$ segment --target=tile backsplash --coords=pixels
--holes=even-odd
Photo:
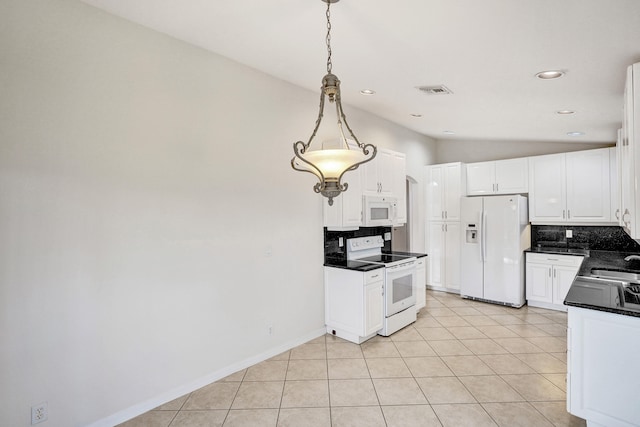
[[[581,249],[630,252],[640,252],[640,244],[626,234],[622,228],[618,226],[561,226],[539,225],[531,225],[531,243],[532,247],[557,247],[575,249]],[[573,238],[566,238],[567,230],[572,230]]]
[[[324,228],[324,250],[325,260],[329,258],[342,260],[346,260],[346,240],[350,238],[372,236],[379,235],[384,236],[385,233],[391,233],[391,227],[361,227],[357,230],[349,231],[330,231]],[[384,243],[383,251],[391,251],[391,240],[389,240]],[[339,247],[339,238],[343,237],[343,246]]]

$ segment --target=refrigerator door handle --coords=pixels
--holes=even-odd
[[[481,254],[481,258],[482,262],[486,262],[486,234],[485,230],[486,226],[486,212],[483,210],[481,213],[481,225],[480,236]]]

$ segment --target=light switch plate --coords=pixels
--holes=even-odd
[[[344,246],[344,242],[343,237],[339,237],[338,242],[339,247],[343,247]]]
[[[566,230],[566,238],[572,238],[573,236],[572,230]]]
[[[384,232],[384,240],[387,241],[391,240],[391,234],[390,232],[386,232],[385,234]]]

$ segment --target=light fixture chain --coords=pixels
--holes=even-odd
[[[327,73],[330,74],[332,70],[332,62],[331,58],[332,54],[331,46],[330,41],[331,43],[331,36],[330,31],[331,33],[330,10],[330,6],[331,2],[327,0],[327,8],[326,12],[327,24],[327,29],[326,42],[328,54],[327,61]]]

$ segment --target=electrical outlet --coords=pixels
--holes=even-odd
[[[572,238],[573,236],[572,230],[567,229],[566,232],[566,238]]]
[[[344,242],[343,237],[339,237],[338,241],[338,245],[339,247],[343,247],[344,246]]]
[[[31,407],[31,423],[32,425],[40,423],[46,421],[48,418],[48,403],[44,402],[37,405]]]

